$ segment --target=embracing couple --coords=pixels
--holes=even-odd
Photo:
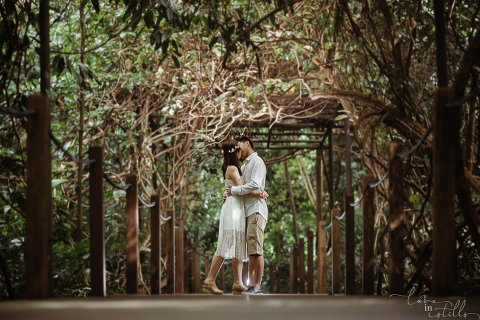
[[[263,161],[257,154],[250,138],[242,136],[234,140],[228,140],[222,144],[222,151],[224,158],[222,169],[226,190],[223,197],[223,204],[220,217],[218,242],[209,273],[206,277],[203,287],[203,292],[215,294],[223,294],[223,291],[218,289],[215,283],[216,277],[225,259],[232,259],[232,264],[234,279],[232,290],[233,294],[264,294],[260,287],[264,268],[263,250],[264,230],[267,222],[268,212],[265,200],[268,196],[265,191],[266,167]],[[249,286],[247,289],[242,282],[242,269],[244,261],[249,261]],[[244,162],[240,169],[239,163],[241,159]]]

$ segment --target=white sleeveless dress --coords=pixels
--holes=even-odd
[[[245,232],[246,227],[244,203],[243,196],[233,195],[227,197],[227,199],[223,205],[220,216],[219,233],[217,248],[215,255],[228,259],[236,258],[242,261],[248,261],[246,242],[246,236]],[[234,184],[231,179],[225,179],[225,187],[227,187]]]

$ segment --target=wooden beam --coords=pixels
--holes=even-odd
[[[276,123],[271,129],[279,129],[290,130],[306,128],[310,128],[325,127],[328,121],[333,120],[333,117],[329,118],[315,119],[317,122],[293,123]],[[255,127],[253,128],[265,127],[267,128],[271,126],[269,120],[262,121],[264,122],[253,123],[250,125],[244,122],[233,123],[232,127],[242,128],[247,127]]]
[[[300,238],[299,249],[298,254],[299,252],[299,293],[301,294],[305,294],[305,283],[306,279],[305,266],[305,245],[304,238]]]
[[[299,269],[299,243],[295,241],[293,248],[293,261],[291,262],[293,265],[293,294],[297,294],[299,289],[298,287],[299,281],[298,283]]]
[[[151,243],[150,247],[151,251],[150,272],[151,274],[151,295],[158,295],[162,293],[160,288],[161,284],[161,229],[160,206],[160,198],[158,194],[152,194],[150,199],[151,203],[155,202],[155,204],[150,210],[150,215],[151,223],[150,221]]]
[[[281,283],[282,277],[281,268],[281,264],[278,264],[276,267],[276,281],[277,279],[276,288],[276,293],[281,293]]]
[[[316,174],[316,226],[318,226],[318,222],[322,219],[323,195],[323,152],[321,149],[317,149],[316,154],[315,170]],[[318,228],[317,230],[317,237],[318,235]],[[317,240],[318,242],[318,237]]]
[[[455,121],[451,121],[456,118],[454,108],[444,108],[445,103],[452,101],[454,96],[453,88],[439,88],[434,97],[433,131],[434,135],[433,150],[433,221],[434,228],[433,237],[433,255],[432,292],[434,296],[450,296],[454,295],[455,278],[457,273],[455,267],[456,262],[455,201],[455,175],[454,166],[456,154],[452,152],[452,148],[455,144]]]
[[[310,229],[307,233],[308,244],[307,245],[307,293],[309,294],[313,294],[314,292],[314,269],[313,252],[313,248],[314,232]]]
[[[322,141],[320,140],[311,140],[291,139],[281,139],[269,140],[271,141],[264,139],[252,139],[252,142],[257,143],[267,143],[267,147],[269,147],[269,143],[313,143],[318,143],[318,144]]]
[[[310,145],[297,145],[277,146],[270,146],[269,148],[266,146],[264,146],[260,145],[254,147],[257,149],[277,149],[281,150],[288,149],[296,149],[300,150],[305,149],[318,149],[320,145],[316,144],[312,144]],[[322,150],[328,148],[328,146],[323,146]]]
[[[183,219],[176,219],[176,223],[179,228],[174,230],[175,234],[175,294],[184,293],[184,247],[183,242],[184,236]]]
[[[126,191],[126,269],[126,294],[137,294],[138,288],[138,210],[138,184],[137,175],[133,173],[125,175],[126,183],[131,185]]]
[[[371,173],[366,173],[363,178],[363,216],[362,227],[363,233],[362,256],[362,289],[363,295],[374,295],[374,275],[375,257],[374,252],[375,232],[374,228],[375,218],[375,201],[376,195],[375,188],[370,188],[369,183],[375,183],[376,181],[375,176]]]
[[[188,265],[187,267],[188,269],[187,275],[188,293],[195,293],[195,288],[193,279],[194,275],[194,271],[195,263],[194,257],[196,254],[194,250],[193,249],[193,245],[190,237],[187,237],[188,257],[187,261]]]
[[[89,216],[90,234],[90,258],[91,280],[91,289],[90,296],[104,297],[106,294],[106,279],[105,256],[104,216],[103,168],[104,157],[103,159],[104,148],[99,146],[91,146],[89,149],[89,160],[95,160],[95,162],[89,165],[89,198],[90,212]]]
[[[196,287],[195,291],[196,293],[200,293],[202,292],[201,283],[201,256],[202,258],[201,252],[198,252],[196,246],[195,249],[196,253],[195,256],[196,260],[195,265],[195,289]]]
[[[328,147],[329,151],[329,182],[330,204],[330,209],[332,210],[334,209],[335,201],[334,179],[334,172],[333,147],[333,133],[332,126],[330,126],[329,129],[328,133],[329,145]]]
[[[184,279],[183,284],[184,282],[184,288],[183,293],[187,293],[191,292],[189,291],[190,285],[189,286],[190,281],[189,277],[191,276],[190,273],[190,266],[191,268],[190,261],[189,251],[190,249],[190,242],[186,232],[184,232],[183,234],[184,240],[183,238],[184,262],[184,272],[183,270]]]
[[[270,261],[269,268],[269,273],[270,277],[269,282],[269,293],[274,293],[275,276],[274,263],[273,261]]]
[[[340,220],[337,219],[336,216],[340,216],[340,211],[338,208],[334,208],[331,212],[331,220],[332,224],[331,229],[332,253],[332,294],[341,294],[341,255],[340,232]]]
[[[209,273],[210,269],[210,254],[207,250],[205,253],[204,262],[204,272],[206,278]]]
[[[171,217],[171,219],[167,220],[165,224],[166,250],[165,249],[166,267],[166,276],[167,282],[165,290],[165,293],[170,294],[175,294],[175,234],[174,227],[176,219],[175,218],[175,213],[173,209],[167,209],[165,214],[166,218]]]
[[[355,274],[355,234],[354,230],[355,224],[355,211],[354,207],[349,205],[349,203],[354,203],[354,198],[353,194],[347,194],[345,198],[345,209],[346,211],[344,219],[345,219],[345,295],[353,295],[356,293]]]
[[[352,192],[352,184],[351,179],[352,181],[351,164],[351,154],[350,149],[351,145],[350,140],[350,127],[349,118],[345,118],[344,121],[344,130],[345,152],[345,156],[346,178],[346,194],[351,194]]]
[[[294,267],[294,262],[293,251],[293,247],[290,251],[290,255],[289,276],[289,293],[292,294],[294,293],[293,285],[294,281],[294,271],[293,273]]]
[[[50,101],[46,95],[40,94],[35,94],[28,97],[27,104],[28,110],[38,110],[38,115],[27,118],[27,160],[26,167],[27,171],[26,212],[25,257],[25,295],[27,299],[42,299],[53,298],[53,268],[52,230],[53,226],[52,211],[52,182],[51,143],[49,135],[50,125]]]
[[[309,133],[303,132],[271,132],[271,135],[274,136],[304,136],[302,135],[309,136],[322,136],[326,134],[323,132],[307,132]],[[253,136],[268,136],[270,131],[268,132],[250,132],[250,135]]]
[[[320,294],[327,294],[327,265],[326,260],[327,238],[327,231],[322,227],[326,226],[326,221],[320,220],[318,224],[318,240],[317,257],[318,279],[317,283],[318,285],[317,292]]]

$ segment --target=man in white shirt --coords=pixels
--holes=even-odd
[[[263,247],[264,237],[264,231],[268,218],[268,209],[264,198],[245,197],[246,231],[247,250],[249,257],[249,279],[250,281],[248,289],[241,294],[264,294],[260,287],[264,269]],[[233,195],[243,195],[257,190],[264,191],[265,187],[266,171],[266,167],[263,161],[257,154],[250,138],[242,136],[236,140],[240,142],[241,156],[244,161],[241,169],[244,179],[244,184],[240,186],[231,186],[227,188],[226,192],[228,196]]]

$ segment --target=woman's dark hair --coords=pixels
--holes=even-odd
[[[237,152],[240,152],[239,142],[235,140],[227,140],[229,141],[225,141],[222,145],[222,148],[224,157],[224,161],[222,167],[223,174],[223,178],[225,179],[225,175],[228,167],[230,165],[236,166],[239,172],[240,176],[242,175],[241,168],[240,170],[239,160],[236,155]],[[230,152],[233,148],[235,152]]]

